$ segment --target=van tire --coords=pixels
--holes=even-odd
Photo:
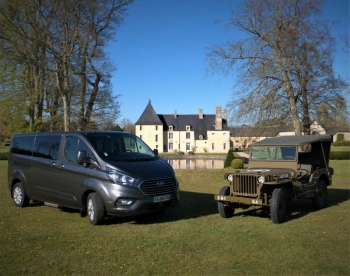
[[[90,224],[94,225],[98,225],[99,224],[104,220],[105,216],[105,210],[103,202],[100,196],[96,193],[90,193],[87,198],[87,213]]]
[[[287,201],[285,193],[283,189],[281,188],[275,188],[272,193],[270,205],[270,211],[271,219],[273,223],[278,224],[284,221],[286,217],[287,211]]]
[[[14,203],[16,207],[25,207],[29,205],[29,199],[26,194],[24,190],[23,186],[21,182],[19,182],[15,184],[12,189],[12,198]]]

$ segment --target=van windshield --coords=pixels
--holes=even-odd
[[[250,153],[250,160],[275,160],[282,161],[280,160],[295,161],[296,159],[296,146],[264,146],[266,147],[261,146],[259,147],[252,147]]]
[[[156,156],[152,150],[138,137],[134,135],[126,133],[90,133],[86,136],[100,157],[105,160],[114,161],[122,161],[126,162],[131,161],[140,161],[155,160]]]

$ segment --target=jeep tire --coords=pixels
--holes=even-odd
[[[231,202],[218,201],[218,211],[221,217],[224,218],[230,218],[232,217],[234,213],[234,209]],[[223,196],[231,194],[230,193],[230,187],[228,186],[223,186],[220,190],[219,195]]]
[[[281,188],[275,188],[272,193],[270,205],[270,213],[272,222],[277,224],[282,222],[285,220],[287,211],[287,202],[285,193],[283,189]]]
[[[315,195],[312,199],[312,203],[315,208],[320,209],[325,207],[327,203],[327,187],[326,183],[322,180],[318,181],[317,190]]]

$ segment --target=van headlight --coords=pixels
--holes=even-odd
[[[121,185],[133,186],[133,182],[134,184],[136,181],[136,179],[127,175],[123,174],[119,172],[113,171],[109,172],[108,173],[108,178],[109,178],[111,182]]]

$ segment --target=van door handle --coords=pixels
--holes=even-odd
[[[61,164],[60,167],[61,169],[64,168],[64,164]]]
[[[51,165],[53,167],[56,165],[55,162],[52,162]]]

